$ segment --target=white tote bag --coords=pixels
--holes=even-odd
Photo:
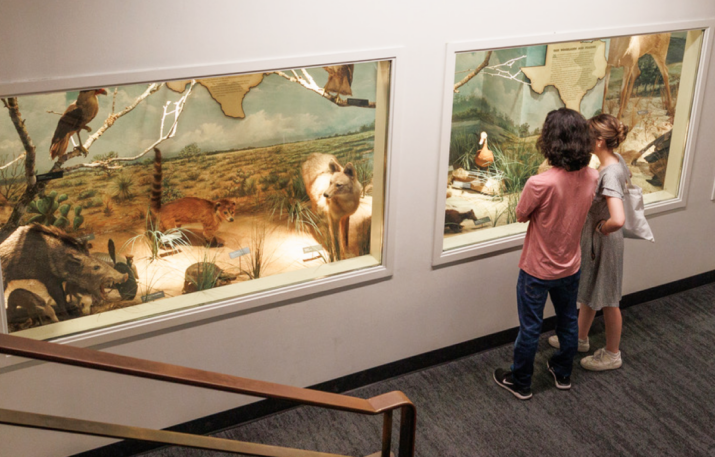
[[[624,200],[623,200],[625,216],[625,223],[622,229],[624,237],[626,238],[647,240],[653,242],[655,241],[652,231],[644,215],[644,206],[642,189],[632,183],[629,176],[624,191]]]

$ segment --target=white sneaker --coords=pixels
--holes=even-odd
[[[581,365],[584,369],[592,371],[601,371],[617,369],[622,366],[622,360],[620,351],[614,356],[610,355],[605,348],[600,348],[591,356],[584,357],[580,362]]]
[[[589,351],[590,347],[589,339],[588,337],[584,340],[578,339],[578,347],[577,351],[580,353],[585,353]],[[548,338],[548,342],[552,347],[556,348],[560,348],[560,344],[557,335],[553,335]]]

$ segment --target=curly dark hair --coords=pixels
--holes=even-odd
[[[541,134],[537,141],[537,147],[551,166],[565,169],[567,171],[577,171],[589,165],[593,148],[593,139],[590,134],[588,121],[579,113],[566,107],[549,112],[544,123]]]

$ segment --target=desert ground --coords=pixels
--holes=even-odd
[[[650,95],[651,96],[632,97],[622,120],[630,129],[626,140],[617,151],[623,155],[631,170],[633,183],[643,189],[644,194],[659,191],[663,188],[648,181],[653,178],[649,163],[644,159],[653,151],[652,147],[640,154],[643,149],[654,140],[673,128],[672,119],[665,110],[660,96]],[[451,194],[446,201],[446,208],[465,212],[473,209],[477,219],[490,218],[488,222],[477,225],[466,219],[462,224],[462,234],[507,224],[510,205],[519,198],[517,194],[505,194],[498,196],[486,195],[472,190],[455,187],[449,189]],[[618,109],[617,99],[612,99],[607,102],[606,111],[615,115]],[[446,232],[445,237],[457,236],[461,233]],[[591,166],[599,167],[598,160],[594,157]],[[534,154],[538,153],[535,149]]]
[[[191,157],[163,159],[163,202],[191,196],[212,200],[231,197],[237,204],[234,222],[222,222],[217,235],[224,246],[207,248],[200,223],[181,226],[184,235],[175,250],[161,249],[159,258],[152,260],[151,251],[144,235],[150,227],[147,217],[151,185],[153,180],[153,152],[137,163],[114,172],[82,170],[48,183],[45,193],[55,192],[68,198],[59,204],[70,204],[68,233],[77,237],[91,237],[90,252],[108,252],[108,240],[113,239],[118,255],[131,255],[138,272],[139,292],[134,300],[121,300],[117,291],[112,291],[107,301],[92,305],[91,314],[141,303],[141,296],[162,291],[166,297],[180,295],[184,286],[185,270],[196,262],[210,262],[237,278],[231,282],[249,281],[256,274],[249,268],[259,242],[263,242],[260,278],[317,265],[329,261],[324,251],[305,254],[303,248],[320,246],[321,238],[302,214],[296,214],[296,208],[305,212],[310,206],[300,174],[300,166],[310,153],[317,152],[334,154],[342,165],[353,161],[365,182],[366,192],[361,200],[360,215],[369,219],[371,212],[370,182],[372,174],[373,132],[364,132],[322,139],[218,153],[201,153]],[[82,206],[81,214],[85,221],[75,230],[71,227],[76,206]],[[0,208],[0,220],[6,220],[13,208],[5,201]],[[230,253],[249,247],[251,253],[231,259]],[[25,215],[25,224],[32,214]]]

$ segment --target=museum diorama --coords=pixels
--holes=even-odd
[[[36,338],[52,338],[296,283],[381,263],[387,120],[391,61],[387,60],[99,88],[2,98],[4,115],[0,119],[0,248],[7,331]]]
[[[565,106],[578,111],[587,118],[602,113],[611,113],[631,128],[627,138],[618,151],[629,164],[634,183],[642,188],[647,204],[677,198],[703,37],[702,29],[488,50],[457,52],[455,56],[454,77],[449,89],[452,94],[450,145],[442,145],[449,160],[444,221],[443,251],[498,239],[525,232],[526,224],[517,223],[515,210],[527,178],[550,168],[536,147],[541,125],[549,111]],[[594,155],[590,167],[599,168],[598,160]]]

